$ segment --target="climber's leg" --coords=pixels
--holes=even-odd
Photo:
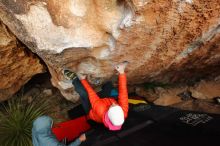
[[[79,94],[82,105],[84,110],[86,114],[88,114],[91,108],[91,106],[89,100],[88,95],[86,91],[80,81],[76,74],[76,73],[73,72],[69,70],[64,70],[64,74],[63,72],[65,78],[71,80],[72,80],[72,84],[73,84],[77,93]]]
[[[78,78],[77,78],[73,80],[72,83],[74,85],[76,92],[80,95],[80,99],[83,107],[86,114],[88,114],[91,108],[91,105],[89,100],[88,95],[85,89]]]

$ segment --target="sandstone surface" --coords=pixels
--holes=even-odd
[[[59,88],[63,95],[70,100],[77,101],[76,96],[71,96],[74,92],[69,83],[65,81],[62,75],[62,68],[68,68],[78,72],[77,65],[86,73],[91,84],[95,84],[98,78],[102,83],[110,79],[115,77],[113,66],[119,62],[126,60],[130,62],[127,70],[128,80],[129,84],[133,84],[145,82],[180,83],[178,82],[187,83],[196,81],[202,78],[219,75],[220,71],[220,0],[214,0],[210,1],[204,0],[64,0],[60,1],[54,0],[0,0],[0,18],[19,39],[29,48],[35,53],[39,55],[48,67],[52,77],[51,81],[55,87]]]
[[[217,97],[220,97],[220,80],[216,81],[212,80],[214,81],[202,81],[196,84],[194,87],[190,88],[191,93],[192,91],[192,96],[198,99],[213,99]]]
[[[0,20],[0,80],[1,78],[0,85],[0,101],[3,101],[7,99],[16,92],[28,81],[32,78],[35,74],[43,72],[45,70],[44,66],[40,63],[40,61],[32,52],[19,42],[16,38],[7,28]]]

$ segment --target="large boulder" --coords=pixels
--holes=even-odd
[[[30,51],[21,44],[16,38],[7,28],[0,20],[0,80],[0,101],[3,101],[7,99],[17,91],[21,88],[21,86],[31,79],[34,74],[40,73],[44,71],[44,66],[41,64],[39,59]]]
[[[127,70],[128,80],[129,84],[140,83],[148,81],[153,82],[173,83],[178,82],[192,82],[208,76],[217,76],[220,72],[220,20],[220,0],[214,0],[210,1],[202,0],[64,0],[60,1],[54,0],[0,0],[0,18],[23,43],[40,56],[48,67],[52,77],[52,82],[62,93],[66,98],[73,101],[77,100],[69,83],[64,81],[62,74],[62,68],[68,68],[77,71],[78,67],[87,73],[91,84],[95,84],[96,79],[100,79],[101,83],[113,77],[114,71],[113,66],[118,62],[126,60],[130,62]]]

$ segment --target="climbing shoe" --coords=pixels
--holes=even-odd
[[[76,73],[73,72],[67,69],[64,69],[63,72],[64,77],[68,80],[73,80],[77,77]]]

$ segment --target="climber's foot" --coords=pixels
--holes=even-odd
[[[63,72],[64,77],[68,80],[73,80],[77,77],[76,73],[73,72],[67,69],[64,69]]]
[[[129,62],[128,61],[124,61],[115,66],[115,69],[121,74],[123,74],[125,69]]]

